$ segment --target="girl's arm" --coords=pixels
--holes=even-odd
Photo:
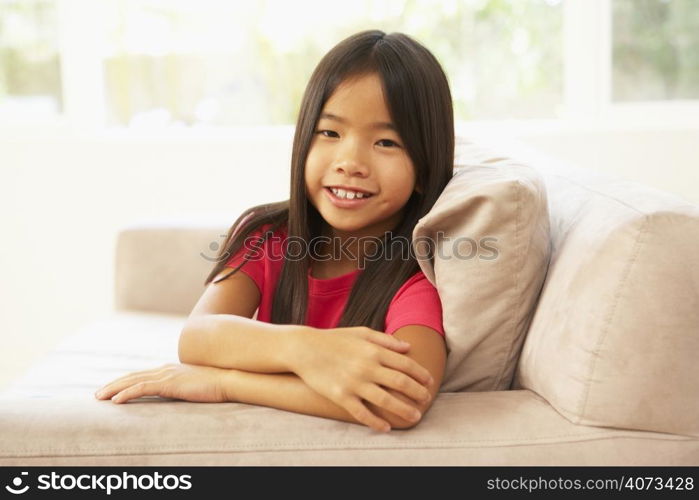
[[[279,373],[294,371],[291,364],[293,360],[292,349],[295,335],[304,333],[309,328],[301,325],[280,325],[263,322],[232,314],[203,314],[189,319],[181,333],[178,347],[179,361],[184,363],[224,368],[231,368],[262,373]]]
[[[231,380],[225,392],[230,392],[232,400],[325,416],[330,402],[345,409],[341,414],[348,418],[346,411],[357,421],[378,429],[394,423],[392,417],[401,416],[398,426],[415,423],[409,419],[417,403],[426,403],[430,398],[430,379],[435,380],[431,370],[410,355],[399,353],[414,349],[400,334],[402,330],[426,328],[432,335],[415,335],[416,347],[414,351],[427,360],[434,357],[419,344],[420,339],[436,337],[441,350],[443,343],[441,336],[429,328],[417,326],[403,327],[392,336],[363,327],[349,327],[330,329],[319,329],[307,326],[270,324],[233,315],[214,314],[200,316],[184,329],[180,342],[180,362],[189,364],[233,369],[232,378],[243,379],[238,384]],[[294,377],[255,377],[251,376],[290,372]],[[298,396],[300,391],[307,396],[289,400],[287,389]],[[295,388],[289,383],[300,383],[304,385]],[[384,410],[389,418],[378,417]],[[331,418],[338,416],[336,411],[330,413]],[[298,406],[287,407],[290,402]]]
[[[312,329],[298,334],[297,339],[305,348],[294,352],[290,357],[298,359],[297,373],[271,374],[190,364],[168,365],[155,369],[128,374],[104,386],[95,396],[99,399],[115,397],[115,403],[147,395],[158,395],[199,402],[214,402],[233,401],[267,406],[302,413],[364,424],[376,430],[389,430],[391,426],[405,429],[413,426],[429,407],[440,385],[445,362],[445,348],[443,338],[435,331],[425,326],[411,325],[399,329],[393,337],[364,328],[339,328],[332,331]],[[373,337],[377,340],[399,343],[400,339],[410,342],[404,346],[411,350],[405,356],[367,340]]]
[[[223,389],[225,397],[228,401],[271,407],[303,414],[363,424],[355,418],[346,410],[313,390],[300,378],[293,373],[271,374],[254,373],[236,370],[228,370],[224,376]],[[409,428],[417,423],[419,417],[412,421],[407,421],[396,415],[389,412],[373,412],[389,422],[390,427],[397,428]],[[384,430],[379,427],[375,430]]]
[[[238,370],[226,370],[223,376],[222,388],[225,398],[230,401],[266,406],[300,413],[367,425],[378,430],[383,430],[378,423],[366,417],[370,412],[386,421],[394,428],[406,429],[415,425],[429,408],[441,384],[446,358],[446,351],[443,337],[430,328],[419,325],[410,325],[400,329],[393,335],[411,343],[411,352],[407,355],[428,369],[434,381],[429,387],[429,399],[418,402],[395,390],[387,389],[390,394],[408,405],[410,411],[406,412],[401,407],[394,413],[381,406],[367,401],[363,401],[369,408],[366,414],[357,416],[312,389],[299,377],[293,373],[275,374],[252,373]],[[419,411],[413,419],[409,415],[412,410]]]
[[[409,349],[396,335],[392,336],[363,327],[349,327],[329,329],[320,329],[303,325],[287,324],[283,325],[268,323],[232,314],[204,314],[188,320],[180,336],[178,350],[180,363],[200,365],[222,368],[231,368],[260,373],[298,373],[301,368],[305,368],[310,351],[328,347],[328,342],[321,342],[325,337],[335,334],[351,334],[364,342],[400,353],[405,353]],[[402,365],[395,367],[409,374],[422,371],[418,365],[406,359]],[[360,348],[355,341],[352,345],[353,351],[345,351],[346,356],[343,361],[352,361],[352,356]],[[330,341],[333,347],[338,343]]]
[[[180,335],[178,349],[179,361],[184,363],[224,368],[232,368],[261,373],[278,373],[293,372],[298,374],[298,357],[306,357],[308,349],[327,348],[327,342],[313,341],[307,333],[321,331],[315,328],[299,325],[283,325],[268,323],[251,319],[260,304],[260,292],[256,283],[243,272],[239,272],[218,283],[213,282],[208,286],[190,314]],[[360,333],[366,343],[372,342],[398,353],[407,352],[407,347],[390,336],[361,327],[333,329],[335,331],[351,331]],[[414,363],[410,367],[406,364],[409,360],[405,360],[400,368],[407,373],[414,372],[420,368]],[[224,269],[214,280],[228,273],[231,269]],[[356,341],[352,346],[356,354],[357,348]],[[359,354],[367,355],[368,347]],[[331,346],[337,350],[337,342]],[[376,349],[370,353],[376,355]]]
[[[259,372],[286,372],[291,371],[288,365],[288,337],[292,331],[304,329],[296,325],[277,325],[258,321],[251,319],[260,305],[261,295],[258,286],[252,278],[240,271],[217,283],[215,280],[230,273],[231,268],[224,268],[207,287],[190,314],[180,334],[178,350],[180,362],[184,363],[225,368],[235,368]]]
[[[298,325],[280,325],[262,322],[251,319],[260,302],[260,292],[252,279],[243,273],[236,273],[225,280],[209,285],[190,315],[180,337],[179,350],[180,362],[246,371],[261,375],[292,372],[313,391],[346,411],[358,421],[376,429],[386,428],[389,422],[373,413],[368,407],[378,408],[390,415],[398,415],[409,421],[415,404],[429,401],[431,388],[438,387],[429,364],[422,365],[414,354],[436,352],[444,347],[440,334],[426,328],[428,335],[414,335],[417,343],[428,337],[435,343],[432,351],[421,348],[413,350],[409,344],[400,342],[402,328],[392,336],[363,327],[349,327],[324,330]],[[256,390],[254,384],[243,384],[253,390],[241,395],[247,402],[282,407],[271,402],[279,399],[283,405],[285,396],[277,392],[268,395],[264,388]],[[307,412],[318,414],[313,403],[302,403]],[[410,326],[405,330],[426,327]],[[427,359],[435,356],[428,354]]]

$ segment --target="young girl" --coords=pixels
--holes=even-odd
[[[250,208],[233,223],[215,266],[205,282],[207,288],[189,316],[179,339],[180,363],[126,375],[104,386],[95,396],[119,403],[142,396],[153,395],[200,402],[243,402],[364,424],[378,431],[413,427],[428,409],[442,381],[446,353],[439,295],[422,273],[410,247],[413,228],[421,217],[427,214],[452,176],[454,151],[453,111],[448,81],[436,58],[423,46],[405,34],[367,31],[350,36],[332,49],[317,65],[303,97],[293,142],[290,200]]]

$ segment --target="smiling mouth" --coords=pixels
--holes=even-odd
[[[331,195],[336,199],[341,200],[345,200],[349,201],[360,200],[366,199],[371,197],[375,194],[370,193],[355,191],[355,194],[353,198],[346,197],[342,198],[338,196],[333,192],[333,187],[327,186],[323,188]],[[358,197],[356,193],[360,193],[362,197]]]
[[[365,205],[374,196],[372,195],[368,197],[350,199],[348,198],[340,198],[335,195],[330,188],[325,187],[324,190],[330,201],[333,205],[339,208],[358,208]]]

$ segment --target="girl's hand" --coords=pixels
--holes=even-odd
[[[430,372],[408,356],[400,353],[408,351],[410,345],[384,333],[365,327],[342,327],[333,329],[310,329],[298,335],[295,354],[294,371],[310,387],[346,410],[358,421],[376,430],[389,431],[391,424],[370,411],[362,400],[372,403],[408,421],[416,421],[421,417],[415,408],[391,394],[386,388],[395,390],[418,402],[425,402],[430,396],[427,385],[433,383]]]
[[[219,403],[227,401],[224,394],[222,380],[225,370],[213,367],[185,364],[169,363],[159,368],[132,373],[119,378],[107,384],[95,393],[96,399],[107,399],[117,395],[111,400],[116,403],[120,403],[143,396],[151,395],[197,402]]]

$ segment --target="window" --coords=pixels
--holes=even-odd
[[[0,113],[28,119],[55,115],[63,110],[58,41],[56,6],[54,2],[34,0],[23,1],[15,0],[0,0]]]
[[[450,79],[457,121],[553,119],[566,118],[598,119],[615,115],[647,120],[649,103],[670,118],[693,107],[699,113],[699,2],[695,0],[389,0],[325,1],[139,0],[0,0],[0,120],[12,122],[13,116],[60,113],[70,122],[91,126],[159,127],[293,125],[307,80],[322,55],[341,39],[364,28],[406,32],[425,44],[439,59]]]
[[[42,43],[53,48],[42,64],[52,68],[52,83],[41,83],[49,89],[42,92],[65,101],[63,108],[73,121],[122,126],[200,125],[236,126],[294,124],[303,91],[315,65],[329,48],[347,35],[369,28],[407,32],[426,44],[440,60],[451,80],[457,120],[555,117],[562,101],[561,0],[472,0],[436,2],[423,0],[367,0],[352,2],[329,0],[325,2],[265,0],[254,2],[204,0],[197,1],[151,0],[64,0],[23,2],[2,0],[3,23],[31,5],[54,14],[39,22],[36,15],[26,14]],[[3,63],[4,73],[15,79],[31,70],[33,77],[14,84],[13,93],[35,93],[39,72],[25,56],[20,68]],[[56,29],[61,30],[60,56],[64,72],[59,77]]]
[[[612,5],[612,38],[613,42],[612,100],[616,102],[699,99],[699,6],[696,0],[613,0]]]
[[[400,31],[408,32],[426,44],[441,61],[451,81],[457,119],[539,118],[554,117],[562,99],[561,8],[558,0],[478,1],[435,2],[431,1],[326,1],[319,5],[317,1],[201,2],[174,2],[166,0],[112,0],[108,20],[108,52],[103,59],[109,124],[167,123],[227,125],[294,124],[304,88],[315,65],[330,47],[353,32],[375,27],[387,32]]]

